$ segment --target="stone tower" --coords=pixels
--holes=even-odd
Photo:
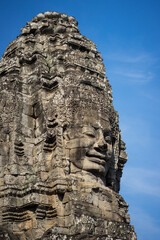
[[[105,75],[105,69],[101,56],[93,42],[80,34],[76,18],[55,12],[46,12],[37,15],[21,30],[21,34],[9,44],[0,62],[0,182],[0,239],[23,240],[41,240],[57,239],[76,240],[80,239],[93,240],[136,240],[136,235],[130,223],[129,215],[127,214],[128,206],[122,197],[118,194],[120,187],[120,181],[123,167],[127,160],[127,155],[125,151],[125,143],[122,141],[118,115],[112,104],[112,92],[110,84]]]

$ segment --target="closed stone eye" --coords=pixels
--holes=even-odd
[[[93,128],[90,126],[84,126],[82,132],[84,134],[90,137],[94,138],[96,135],[94,128]]]
[[[90,137],[94,138],[95,137],[95,133],[91,131],[86,131],[88,132],[84,132],[84,134]]]

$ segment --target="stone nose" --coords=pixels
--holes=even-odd
[[[103,132],[101,130],[99,133],[99,137],[96,143],[96,146],[94,147],[97,147],[101,149],[102,150],[106,150],[107,148],[107,144],[104,138]]]

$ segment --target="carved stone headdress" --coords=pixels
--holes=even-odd
[[[114,193],[116,197],[119,190],[120,180],[124,164],[127,160],[127,156],[125,152],[125,145],[121,138],[121,133],[119,127],[118,113],[114,109],[112,102],[112,92],[110,84],[105,75],[105,68],[101,56],[93,42],[80,34],[77,25],[76,18],[54,12],[47,12],[43,14],[41,13],[28,22],[25,27],[21,29],[22,34],[9,44],[4,54],[0,63],[0,83],[1,93],[0,97],[1,101],[0,110],[0,144],[1,148],[0,177],[0,182],[1,212],[0,225],[4,226],[9,223],[16,237],[21,236],[25,240],[26,232],[31,233],[35,236],[29,239],[37,239],[48,229],[56,224],[65,228],[65,224],[59,222],[65,210],[66,203],[62,201],[65,195],[66,200],[68,195],[71,191],[73,200],[75,192],[72,187],[73,181],[76,181],[76,175],[72,174],[70,169],[71,161],[66,155],[66,141],[64,136],[67,129],[84,124],[86,117],[95,118],[95,121],[106,121],[110,124],[111,134],[112,154],[108,171],[105,178],[102,188],[109,187]],[[39,234],[33,230],[35,221],[38,225],[37,229],[41,229]],[[122,221],[117,218],[103,217],[118,221]],[[23,227],[21,227],[16,222],[25,223]],[[43,226],[41,219],[47,219]],[[73,234],[76,234],[76,230],[73,230]],[[13,227],[11,222],[15,222]],[[63,218],[66,219],[65,213]]]

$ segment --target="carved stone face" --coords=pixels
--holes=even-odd
[[[111,131],[110,126],[108,120],[104,123],[100,121],[98,122],[94,119],[90,118],[89,121],[85,122],[82,126],[75,126],[66,130],[65,135],[67,156],[71,162],[75,169],[79,169],[94,173],[99,176],[104,176],[107,174],[110,164],[111,157],[112,153],[112,148]]]

